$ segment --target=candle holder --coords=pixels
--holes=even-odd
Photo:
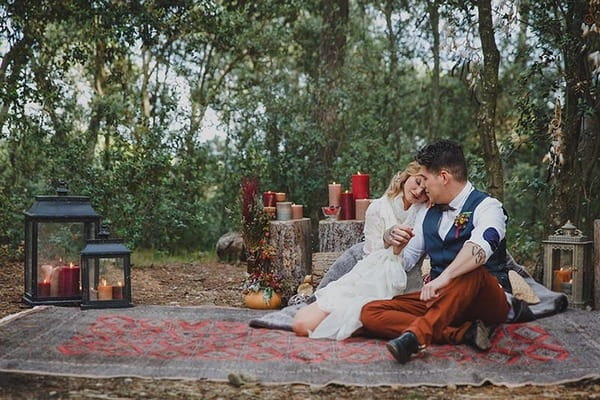
[[[64,181],[60,181],[56,191],[56,196],[35,196],[35,201],[31,208],[25,212],[25,243],[24,288],[23,302],[30,305],[79,305],[81,298],[79,255],[85,244],[86,240],[93,239],[98,228],[100,216],[92,207],[89,198],[84,196],[68,196],[68,190]]]
[[[341,207],[342,206],[336,206],[333,205],[329,206],[325,206],[321,207],[324,216],[330,221],[338,220],[337,219],[340,213]]]
[[[82,277],[82,298],[81,309],[98,308],[119,308],[132,306],[131,297],[130,252],[121,239],[109,239],[110,234],[108,225],[103,225],[96,240],[89,240],[81,253]]]

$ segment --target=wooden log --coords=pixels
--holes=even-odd
[[[356,220],[339,220],[335,221],[325,220],[321,220],[319,223],[319,252],[340,252],[344,251],[362,240],[363,237],[364,221]]]
[[[593,292],[594,308],[599,311],[600,307],[600,219],[596,219],[594,222],[594,236],[593,240],[594,262],[594,287]]]
[[[276,256],[272,264],[274,271],[281,275],[287,290],[283,293],[283,297],[287,298],[296,293],[297,288],[303,281],[305,276],[311,274],[311,263],[312,259],[311,242],[311,221],[309,217],[296,220],[280,221],[271,221],[269,243],[276,248]]]

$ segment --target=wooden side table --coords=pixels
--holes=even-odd
[[[363,237],[364,221],[360,220],[337,220],[333,221],[327,220],[321,220],[319,223],[319,252],[342,252],[361,241]]]
[[[297,286],[302,283],[305,276],[312,274],[311,225],[310,217],[301,219],[282,221],[271,221],[269,243],[276,248],[276,256],[272,264],[275,271],[281,275],[289,291],[284,293],[284,297],[288,297],[296,293]]]

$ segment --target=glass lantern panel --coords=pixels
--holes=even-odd
[[[125,290],[124,286],[125,282],[124,263],[124,259],[119,257],[113,258],[105,258],[91,259],[89,263],[89,272],[88,280],[91,286],[89,292],[89,301],[95,301],[116,300],[123,299]]]
[[[81,295],[80,276],[80,269],[77,264],[79,260],[81,251],[85,243],[85,224],[81,222],[39,222],[38,226],[37,239],[37,267],[38,297],[76,297]]]
[[[552,266],[553,270],[552,283],[552,290],[558,292],[563,292],[570,295],[572,290],[573,255],[573,250],[569,249],[552,249],[552,259],[553,261]]]

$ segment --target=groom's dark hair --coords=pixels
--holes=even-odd
[[[443,169],[448,170],[458,181],[465,182],[467,179],[467,166],[462,147],[459,143],[449,140],[442,139],[427,145],[420,150],[415,158],[417,162],[431,172],[438,173]]]

